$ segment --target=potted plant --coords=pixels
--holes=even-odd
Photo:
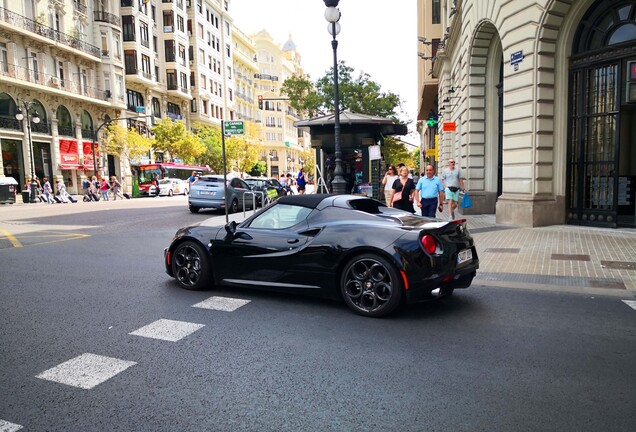
[[[69,33],[71,40],[71,46],[76,47],[79,45],[81,34],[79,30],[76,26],[72,26]]]

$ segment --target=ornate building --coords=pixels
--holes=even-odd
[[[443,121],[455,124],[455,131],[440,132],[440,157],[443,162],[453,156],[464,169],[474,205],[472,212],[496,212],[497,222],[527,226],[537,226],[565,223],[604,226],[636,226],[635,196],[636,170],[636,21],[636,0],[542,0],[533,2],[531,8],[523,2],[448,0],[441,2],[442,27],[445,31],[434,63],[434,73],[439,79],[438,100],[451,99],[444,112]]]

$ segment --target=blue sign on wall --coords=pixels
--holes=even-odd
[[[519,51],[512,53],[511,56],[510,64],[513,65],[520,63],[521,63],[524,57],[523,55],[523,51]]]

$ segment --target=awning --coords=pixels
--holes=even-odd
[[[83,166],[72,164],[60,164],[59,166],[61,170],[72,170],[83,169]]]

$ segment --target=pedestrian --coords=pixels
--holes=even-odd
[[[306,183],[305,176],[304,168],[301,168],[301,169],[298,174],[297,181],[297,189],[299,194],[305,194],[305,187]]]
[[[58,197],[62,203],[69,203],[68,197],[69,195],[66,190],[66,188],[62,179],[58,179],[56,187],[57,187],[57,193],[56,193]]]
[[[415,182],[416,186],[421,176],[419,170],[414,170],[416,171],[411,170],[412,177],[414,184]]]
[[[112,176],[111,179],[111,189],[113,193],[113,200],[117,200],[118,195],[123,201],[124,197],[121,191],[121,185],[119,181],[117,180],[116,176]]]
[[[198,179],[197,173],[196,171],[192,171],[192,173],[190,177],[188,179],[189,189]]]
[[[425,169],[425,176],[420,178],[416,186],[416,198],[418,207],[420,207],[422,216],[435,218],[436,210],[443,211],[444,193],[444,189],[441,181],[438,177],[434,175],[434,169],[432,165],[427,165]]]
[[[92,176],[91,180],[91,184],[89,192],[91,194],[91,198],[95,201],[99,200],[98,194],[100,193],[100,182],[98,181],[96,176]]]
[[[54,203],[52,196],[53,192],[50,182],[49,183],[48,178],[44,177],[43,179],[44,183],[43,188],[43,192],[45,199],[46,203]]]
[[[83,177],[82,180],[82,192],[83,196],[89,196],[90,180],[89,182],[88,177]]]
[[[460,190],[465,190],[462,176],[462,172],[460,168],[456,166],[454,159],[449,159],[447,168],[443,170],[441,178],[445,191],[447,201],[448,199],[450,217],[453,221],[455,218],[455,210],[458,206]]]
[[[409,177],[409,171],[404,165],[399,172],[400,176],[399,178],[395,180],[392,186],[392,190],[389,207],[391,207],[407,211],[411,213],[415,213],[413,206],[413,202],[415,189],[415,185]]]
[[[394,183],[399,177],[396,168],[393,166],[389,166],[382,180],[382,184],[384,189],[384,193],[385,201],[386,205],[389,206],[393,190],[392,188]]]
[[[158,174],[155,174],[153,179],[152,182],[152,183],[155,187],[155,197],[159,196],[160,192],[160,184],[158,176]]]
[[[284,189],[286,186],[286,179],[284,175],[285,174],[281,174],[279,182]]]
[[[108,193],[110,189],[110,185],[108,183],[105,178],[102,178],[99,189],[103,200],[108,201],[109,199]]]

